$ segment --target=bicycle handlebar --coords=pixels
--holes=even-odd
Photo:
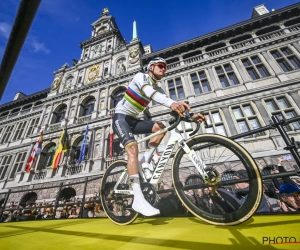
[[[168,122],[170,123],[174,123],[168,128],[168,131],[170,131],[177,127],[179,125],[180,121],[183,121],[192,123],[192,122],[196,123],[196,128],[188,135],[191,136],[192,136],[196,134],[200,128],[200,123],[192,119],[193,113],[191,113],[186,109],[183,117],[179,116],[179,114],[178,113],[174,111],[170,112],[170,115],[174,117],[174,119],[172,119]],[[204,125],[206,129],[208,126],[207,121],[204,121]],[[185,103],[189,104],[189,102],[185,101]],[[202,115],[204,115],[203,113]]]

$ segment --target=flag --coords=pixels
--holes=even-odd
[[[80,151],[80,153],[78,161],[78,165],[84,160],[86,148],[87,143],[88,127],[88,123],[86,126],[86,129],[82,143]]]
[[[113,155],[113,143],[114,139],[113,124],[113,115],[111,115],[110,118],[111,118],[110,133],[110,156],[112,159]]]
[[[64,129],[60,137],[58,146],[55,152],[55,154],[52,163],[51,169],[54,170],[58,167],[62,154],[62,153],[67,151],[69,147],[68,138],[67,130]]]
[[[35,145],[29,158],[26,164],[25,169],[26,172],[30,172],[32,168],[32,166],[37,155],[39,155],[41,153],[43,137],[43,131],[41,131],[38,140],[37,140]]]

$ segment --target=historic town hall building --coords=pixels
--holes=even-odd
[[[54,79],[50,88],[27,96],[18,92],[13,101],[0,105],[0,190],[5,191],[9,189],[21,191],[10,196],[11,200],[19,201],[26,196],[26,199],[51,200],[56,197],[57,189],[39,190],[31,196],[21,190],[32,187],[51,186],[62,182],[69,183],[79,197],[83,192],[83,185],[72,185],[72,182],[101,175],[110,162],[115,159],[125,157],[116,137],[113,143],[110,142],[110,118],[117,103],[122,97],[129,82],[137,72],[142,71],[151,59],[158,56],[166,59],[168,63],[168,71],[160,84],[172,99],[189,101],[194,110],[207,112],[209,127],[205,129],[202,125],[200,133],[217,133],[228,136],[239,134],[269,124],[271,115],[277,114],[285,119],[300,115],[300,3],[269,12],[264,5],[255,7],[250,19],[232,26],[180,43],[158,51],[152,51],[151,45],[144,45],[137,35],[135,22],[132,41],[126,43],[113,17],[104,9],[100,18],[92,24],[92,36],[79,44],[82,52],[78,59],[73,61],[73,65],[65,64],[54,72]],[[285,154],[283,141],[277,131],[271,130],[266,132],[240,139],[240,143],[250,151],[261,169],[270,164],[275,163],[279,155]],[[52,161],[61,134],[65,127],[69,133],[70,148],[62,157],[58,168],[54,172],[50,169]],[[44,134],[42,151],[35,162],[34,168],[28,173],[23,170],[42,129]],[[162,120],[167,119],[169,110],[153,102],[143,115],[144,119]],[[85,159],[81,164],[77,164],[86,124],[88,124],[88,142],[86,146]],[[288,133],[299,140],[300,123],[295,123],[287,126]],[[88,195],[99,189],[99,180],[87,184]],[[186,137],[191,125],[184,123],[179,126]],[[140,145],[140,153],[144,152],[146,143]],[[110,145],[113,145],[113,157],[111,157]],[[0,202],[3,202],[4,194],[0,194]]]

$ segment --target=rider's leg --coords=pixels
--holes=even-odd
[[[149,144],[150,146],[157,147],[161,142],[166,133],[162,133],[162,134],[156,136],[150,139]],[[165,125],[164,124],[160,122],[156,122],[153,127],[152,130],[153,133],[157,132],[165,128]]]
[[[153,153],[158,146],[160,144],[162,140],[165,135],[165,133],[158,135],[150,139],[149,144],[144,155],[144,157],[143,161],[149,163],[153,154]],[[154,124],[152,130],[153,133],[160,131],[160,130],[165,128],[165,125],[162,123],[160,122],[158,122]]]
[[[138,212],[146,216],[151,216],[159,214],[160,212],[159,210],[151,206],[145,199],[141,189],[138,171],[138,147],[136,142],[132,142],[125,146],[128,156],[128,165],[127,167],[130,180],[130,183],[134,193],[134,200],[132,206],[133,209]]]

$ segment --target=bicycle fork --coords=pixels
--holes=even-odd
[[[182,138],[178,140],[178,143],[181,148],[182,148],[189,157],[192,162],[195,166],[196,168],[199,172],[205,182],[209,180],[208,174],[205,172],[206,166],[204,162],[203,162],[201,158],[199,158],[194,150],[190,149],[183,138]]]

